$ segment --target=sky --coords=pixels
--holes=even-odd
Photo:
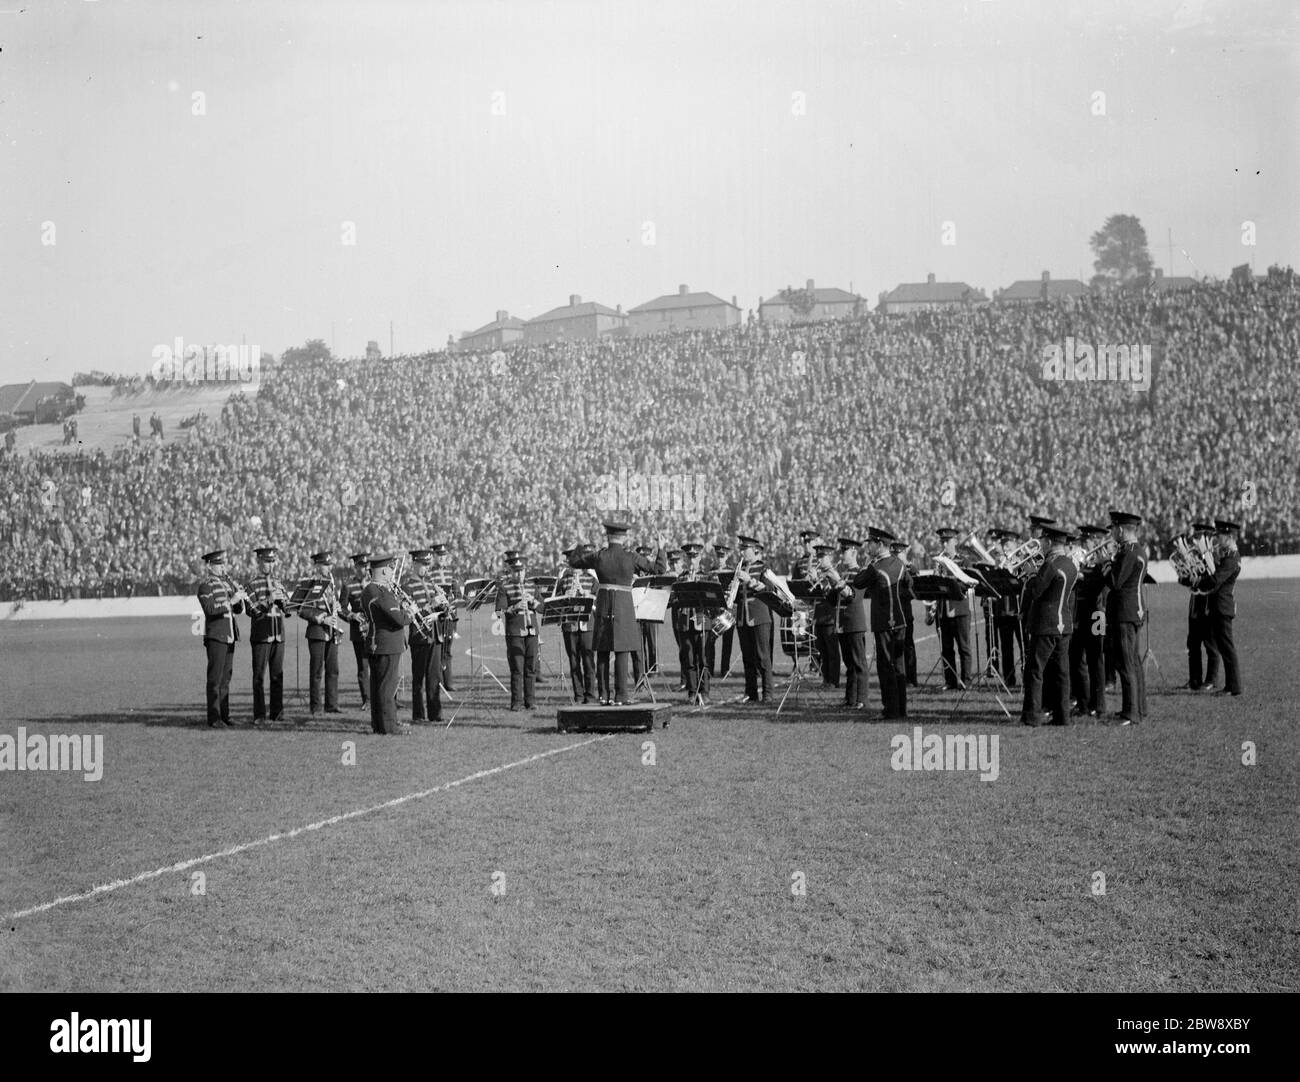
[[[567,302],[570,294],[626,309],[687,284],[756,310],[760,299],[810,278],[868,297],[929,274],[992,291],[1020,278],[1092,276],[1089,238],[1112,213],[1135,214],[1146,227],[1155,264],[1174,274],[1226,277],[1233,266],[1300,263],[1300,7],[1289,0],[1068,2],[1045,0],[685,0],[524,0],[453,2],[434,0],[0,0],[0,381],[71,378],[73,371],[148,372],[159,343],[252,343],[273,354],[318,336],[344,357],[362,354],[370,338],[401,353],[434,349],[506,311],[525,320]]]

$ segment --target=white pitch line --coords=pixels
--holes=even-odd
[[[376,804],[343,813],[284,832],[236,845],[211,853],[97,886],[83,893],[65,896],[9,914],[3,918],[7,923],[64,905],[82,901],[165,875],[184,871],[195,866],[231,856],[362,816],[441,793],[473,781],[612,738],[612,732],[481,771],[427,790],[411,793]]]

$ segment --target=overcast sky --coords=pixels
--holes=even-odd
[[[569,294],[629,308],[684,284],[753,306],[788,283],[851,287],[871,299],[902,281],[962,280],[990,292],[1018,278],[1091,276],[1089,237],[1111,213],[1135,213],[1146,227],[1157,264],[1184,274],[1225,276],[1239,262],[1296,264],[1300,237],[1297,154],[1300,24],[1292,1],[1056,3],[1034,0],[717,2],[713,0],[440,2],[436,0],[153,0],[0,0],[0,380],[71,377],[73,370],[147,371],[157,343],[249,341],[275,353],[315,336],[354,356],[375,338],[387,354],[392,320],[398,352],[428,350],[506,310],[525,319],[566,302]],[[1242,222],[1255,222],[1256,246],[1242,246]]]

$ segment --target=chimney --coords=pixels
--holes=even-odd
[[[576,294],[571,294],[569,298],[569,304],[571,307],[575,307],[581,303],[581,296]]]
[[[680,284],[679,287],[679,295],[685,295],[689,292],[687,284]]]
[[[616,305],[616,314],[621,316],[623,313],[621,303]]]
[[[814,279],[810,278],[806,280],[806,289],[809,291],[813,291],[815,287],[814,283]]]
[[[508,312],[505,310],[496,310],[496,322],[502,322],[509,318]]]
[[[731,306],[738,308],[737,300],[737,296],[733,295],[731,299]],[[760,308],[761,306],[761,300],[760,302]]]
[[[1050,275],[1049,271],[1045,270],[1041,274],[1041,279],[1044,284],[1050,281]]]
[[[935,274],[932,272],[927,274],[927,284],[931,284],[931,285],[935,283]]]

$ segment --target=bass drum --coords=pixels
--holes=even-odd
[[[795,610],[788,619],[782,619],[780,623],[780,638],[782,649],[786,654],[794,656],[796,651],[802,654],[811,650],[814,640],[811,624],[811,613],[805,610]]]

